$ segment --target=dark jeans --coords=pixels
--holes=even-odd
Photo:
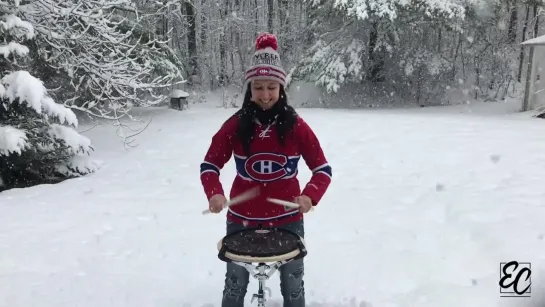
[[[304,280],[303,282],[304,269],[303,258],[286,263],[279,268],[280,278],[280,289],[284,300],[283,307],[305,307],[305,301]],[[249,273],[244,267],[231,263],[227,263],[225,285],[223,293],[222,307],[244,307],[244,300],[249,282]],[[278,227],[287,229],[295,233],[304,238],[304,222],[300,221],[294,223],[286,224]],[[243,225],[227,221],[227,235],[236,231],[244,229]]]

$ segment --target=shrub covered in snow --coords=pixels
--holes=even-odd
[[[0,45],[0,52],[3,56],[0,60],[0,116],[0,191],[15,187],[23,187],[37,184],[58,182],[65,179],[90,173],[97,169],[97,163],[88,157],[93,149],[90,140],[74,130],[78,123],[76,116],[71,110],[55,102],[48,94],[42,81],[34,77],[27,71],[19,67],[30,50],[21,43],[34,37],[34,30],[31,24],[20,19],[16,14],[19,2],[17,1],[10,7],[11,11],[0,18],[0,35],[5,43]]]

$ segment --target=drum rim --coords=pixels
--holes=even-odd
[[[252,263],[253,262],[271,262],[288,260],[294,258],[300,254],[301,252],[299,248],[298,248],[290,252],[284,254],[269,256],[260,256],[240,255],[232,253],[228,251],[224,252],[225,257],[233,261],[246,262]],[[223,238],[218,243],[218,251],[221,251],[223,244]]]

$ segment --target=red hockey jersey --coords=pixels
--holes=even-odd
[[[232,198],[254,187],[259,186],[259,196],[228,208],[227,218],[233,222],[242,223],[252,226],[261,224],[265,227],[274,226],[303,219],[302,213],[295,209],[290,209],[271,203],[266,199],[270,197],[293,202],[295,197],[302,195],[309,196],[315,207],[320,201],[331,181],[332,173],[316,135],[302,118],[297,115],[297,121],[294,127],[294,133],[288,133],[285,138],[285,147],[279,143],[275,125],[266,126],[259,123],[255,125],[254,139],[251,144],[249,157],[244,154],[243,148],[236,135],[238,116],[233,116],[224,123],[220,129],[213,137],[209,148],[200,169],[200,178],[208,200],[215,194],[225,195],[219,179],[220,170],[233,156],[236,164],[237,175],[234,179],[229,197]],[[302,190],[297,178],[299,161],[301,156],[312,172],[312,177]]]

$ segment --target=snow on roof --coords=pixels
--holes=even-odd
[[[190,95],[188,93],[182,90],[176,89],[172,91],[170,96],[172,97],[170,98],[186,98]]]
[[[522,45],[545,45],[545,35],[541,35],[543,36],[540,36],[527,40],[522,43]]]

